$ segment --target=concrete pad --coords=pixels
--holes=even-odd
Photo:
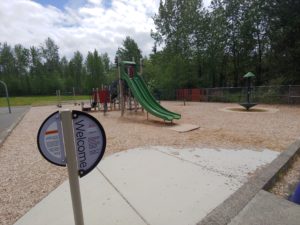
[[[204,169],[216,172],[230,178],[234,178],[243,183],[247,181],[248,177],[247,175],[251,175],[255,170],[264,165],[274,160],[280,153],[266,149],[259,151],[254,151],[246,149],[236,150],[224,149],[192,148],[186,149],[183,151],[179,151],[171,147],[167,147],[162,149],[158,147],[158,149],[163,152],[194,163],[200,166]]]
[[[80,184],[84,219],[86,225],[96,225],[100,224],[111,225],[118,225],[131,224],[144,225],[146,224],[127,203],[122,198],[116,190],[112,188],[110,184],[104,179],[97,169],[95,170],[80,180]],[[71,225],[75,224],[74,222],[72,204],[70,193],[69,182],[66,181],[28,212],[28,213],[15,223],[15,225]]]
[[[174,125],[170,127],[167,128],[181,133],[183,132],[186,132],[194,130],[199,128],[201,126],[190,124],[178,124]]]
[[[212,164],[208,167],[205,160],[195,163],[203,155],[209,155],[207,151],[212,151],[216,155],[220,154],[219,165],[221,167],[221,162],[229,156],[233,151],[226,152],[215,151],[211,149],[206,151],[202,149],[194,149],[193,154],[197,153],[199,157],[191,157],[190,151],[186,149],[182,150],[162,147],[154,147],[149,150],[141,149],[137,149],[116,154],[108,158],[99,165],[100,169],[123,194],[128,199],[150,224],[160,225],[161,224],[195,224],[205,216],[213,209],[227,198],[243,184],[235,176],[228,176],[223,171],[214,169],[212,161],[217,157],[210,159]],[[251,165],[247,171],[253,172],[259,166],[263,165],[263,163],[256,163],[257,166],[251,170]],[[239,164],[239,158],[236,157],[237,162],[235,168],[241,168],[245,161]],[[248,174],[242,171],[239,175],[247,180]],[[228,172],[232,168],[228,162],[227,167]],[[173,156],[164,153],[172,152]],[[260,151],[254,153],[261,155]],[[266,159],[265,163],[270,162]],[[271,156],[269,160],[274,159]]]
[[[245,225],[243,224],[252,225],[264,224],[281,225],[285,224],[292,225],[299,225],[300,217],[300,206],[281,198],[263,190],[261,190],[249,203],[232,221],[229,225]]]
[[[201,167],[167,155],[157,151],[153,151],[138,149],[134,151],[130,151],[115,155],[107,159],[100,165],[100,169],[131,203],[144,217],[150,224],[160,225],[171,224],[175,225],[190,224],[195,224],[211,210],[228,197],[234,191],[231,187],[230,179],[214,172],[207,171],[203,171]]]
[[[253,153],[256,157],[249,157],[252,153],[237,154],[236,151],[228,150],[217,151],[212,149],[178,149],[156,146],[157,147],[139,148],[121,152],[105,158],[92,173],[80,180],[85,223],[89,225],[103,224],[108,225],[112,224],[133,225],[146,224],[157,225],[174,224],[172,225],[195,224],[205,217],[211,211],[229,197],[236,190],[243,185],[243,181],[249,177],[249,173],[266,163],[270,162],[275,156],[269,153],[264,157],[264,151],[260,152],[254,151]],[[27,224],[34,225],[46,224],[51,225],[69,225],[74,223],[68,182],[65,182],[37,205],[14,225],[22,225]],[[238,170],[242,168],[238,173],[230,170]]]

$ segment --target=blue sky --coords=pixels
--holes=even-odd
[[[45,6],[50,5],[54,6],[61,9],[64,9],[64,7],[68,2],[68,0],[34,0],[34,1],[39,3]]]
[[[6,42],[11,45],[20,44],[28,48],[31,46],[40,46],[49,36],[58,45],[61,56],[65,56],[69,59],[73,57],[75,51],[79,51],[85,56],[88,52],[96,49],[101,53],[107,53],[113,59],[118,48],[122,46],[122,42],[128,36],[134,39],[142,51],[142,55],[150,55],[154,42],[150,35],[150,31],[155,29],[152,17],[157,13],[159,5],[159,0],[34,0],[12,0],[6,1],[2,0],[0,3],[0,43]],[[208,2],[211,0],[204,0]]]
[[[33,0],[38,3],[39,3],[44,6],[52,5],[53,6],[62,10],[64,10],[65,7],[68,6],[72,8],[78,8],[88,2],[89,1],[83,0]],[[103,0],[101,4],[102,4],[103,7],[107,9],[111,8],[112,4],[112,0]]]

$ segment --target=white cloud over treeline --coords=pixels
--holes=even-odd
[[[154,42],[150,36],[150,30],[155,28],[152,18],[157,11],[159,4],[159,0],[112,0],[110,7],[106,8],[101,0],[90,0],[80,4],[75,7],[76,4],[67,4],[64,9],[59,9],[53,6],[49,5],[44,6],[36,2],[28,0],[10,0],[8,1],[0,1],[0,42],[6,42],[10,45],[21,44],[26,47],[34,46],[38,46],[44,42],[47,37],[52,38],[60,48],[60,54],[68,57],[72,57],[74,52],[78,50],[85,55],[89,51],[96,49],[101,53],[107,52],[110,57],[114,57],[117,48],[121,46],[126,36],[129,36],[137,42],[144,55],[150,54]]]

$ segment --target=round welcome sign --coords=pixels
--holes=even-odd
[[[80,111],[72,111],[73,122],[73,126],[75,141],[76,150],[78,167],[80,177],[84,176],[94,168],[95,168],[103,156],[105,150],[106,144],[106,138],[104,130],[100,123],[95,118],[88,114]]]
[[[96,167],[104,154],[106,146],[106,138],[104,130],[101,123],[89,114],[79,111],[72,110],[73,133],[69,135],[74,141],[77,160],[77,165],[79,176],[83,177]],[[56,165],[62,166],[66,166],[67,162],[64,146],[63,133],[63,127],[60,116],[58,111],[49,116],[42,124],[38,132],[37,142],[39,150],[45,159]]]
[[[59,112],[57,111],[49,116],[43,123],[40,128],[38,132],[37,142],[39,150],[44,157],[46,159],[50,162],[56,165],[62,166],[66,166],[65,152],[64,149],[63,136],[60,117]]]

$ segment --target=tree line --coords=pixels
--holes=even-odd
[[[90,94],[93,88],[100,88],[104,85],[108,85],[118,78],[116,66],[111,62],[107,53],[99,53],[96,49],[92,52],[88,52],[86,58],[78,51],[74,52],[73,57],[69,60],[64,56],[60,58],[59,51],[59,47],[51,38],[47,38],[43,44],[39,47],[33,46],[26,48],[19,43],[13,47],[6,43],[0,43],[0,80],[4,81],[9,88],[10,94],[15,96],[26,95],[55,95],[56,90],[61,90],[63,94],[72,94],[73,88],[75,88],[77,94]],[[141,53],[135,41],[128,36],[123,42],[123,46],[119,47],[116,54],[125,59],[130,60],[134,57],[140,59]]]
[[[156,30],[149,33],[155,42],[151,55],[143,57],[143,75],[150,88],[175,90],[179,88],[222,87],[240,86],[244,85],[242,76],[251,70],[256,76],[255,85],[291,85],[300,84],[300,0],[264,0],[212,0],[210,7],[206,10],[203,6],[202,0],[161,0],[158,11],[153,18]],[[85,58],[80,52],[76,51],[71,59],[59,56],[59,48],[51,38],[47,38],[43,44],[38,47],[34,46],[26,48],[19,44],[12,46],[6,43],[0,43],[0,79],[6,82],[12,95],[36,95],[55,94],[55,90],[70,91],[73,86],[77,93],[89,94],[92,88],[110,84],[114,80],[118,78],[115,62],[111,62],[107,53],[100,53],[96,50],[89,52]],[[135,60],[139,64],[142,53],[136,42],[131,37],[126,37],[122,46],[117,49],[116,54],[123,60]]]
[[[86,59],[84,59],[82,54],[77,50],[69,61],[65,56],[61,58],[59,54],[59,48],[51,38],[47,38],[43,44],[39,47],[33,46],[29,48],[25,48],[20,43],[12,47],[6,43],[0,43],[0,79],[7,83],[10,93],[17,96],[22,95],[55,95],[55,90],[72,91],[73,86],[79,94],[86,92],[98,83],[99,85],[104,84],[107,74],[109,71],[109,64],[110,62],[107,53],[101,54],[96,50],[87,54]]]
[[[251,70],[256,76],[255,85],[287,85],[300,84],[300,0],[294,0],[212,0],[210,7],[206,10],[202,5],[202,0],[165,0],[160,2],[158,13],[153,18],[156,28],[151,34],[155,41],[153,53],[145,62],[145,75],[156,87],[172,89],[181,88],[244,86],[242,76]],[[158,51],[158,47],[163,49]]]

